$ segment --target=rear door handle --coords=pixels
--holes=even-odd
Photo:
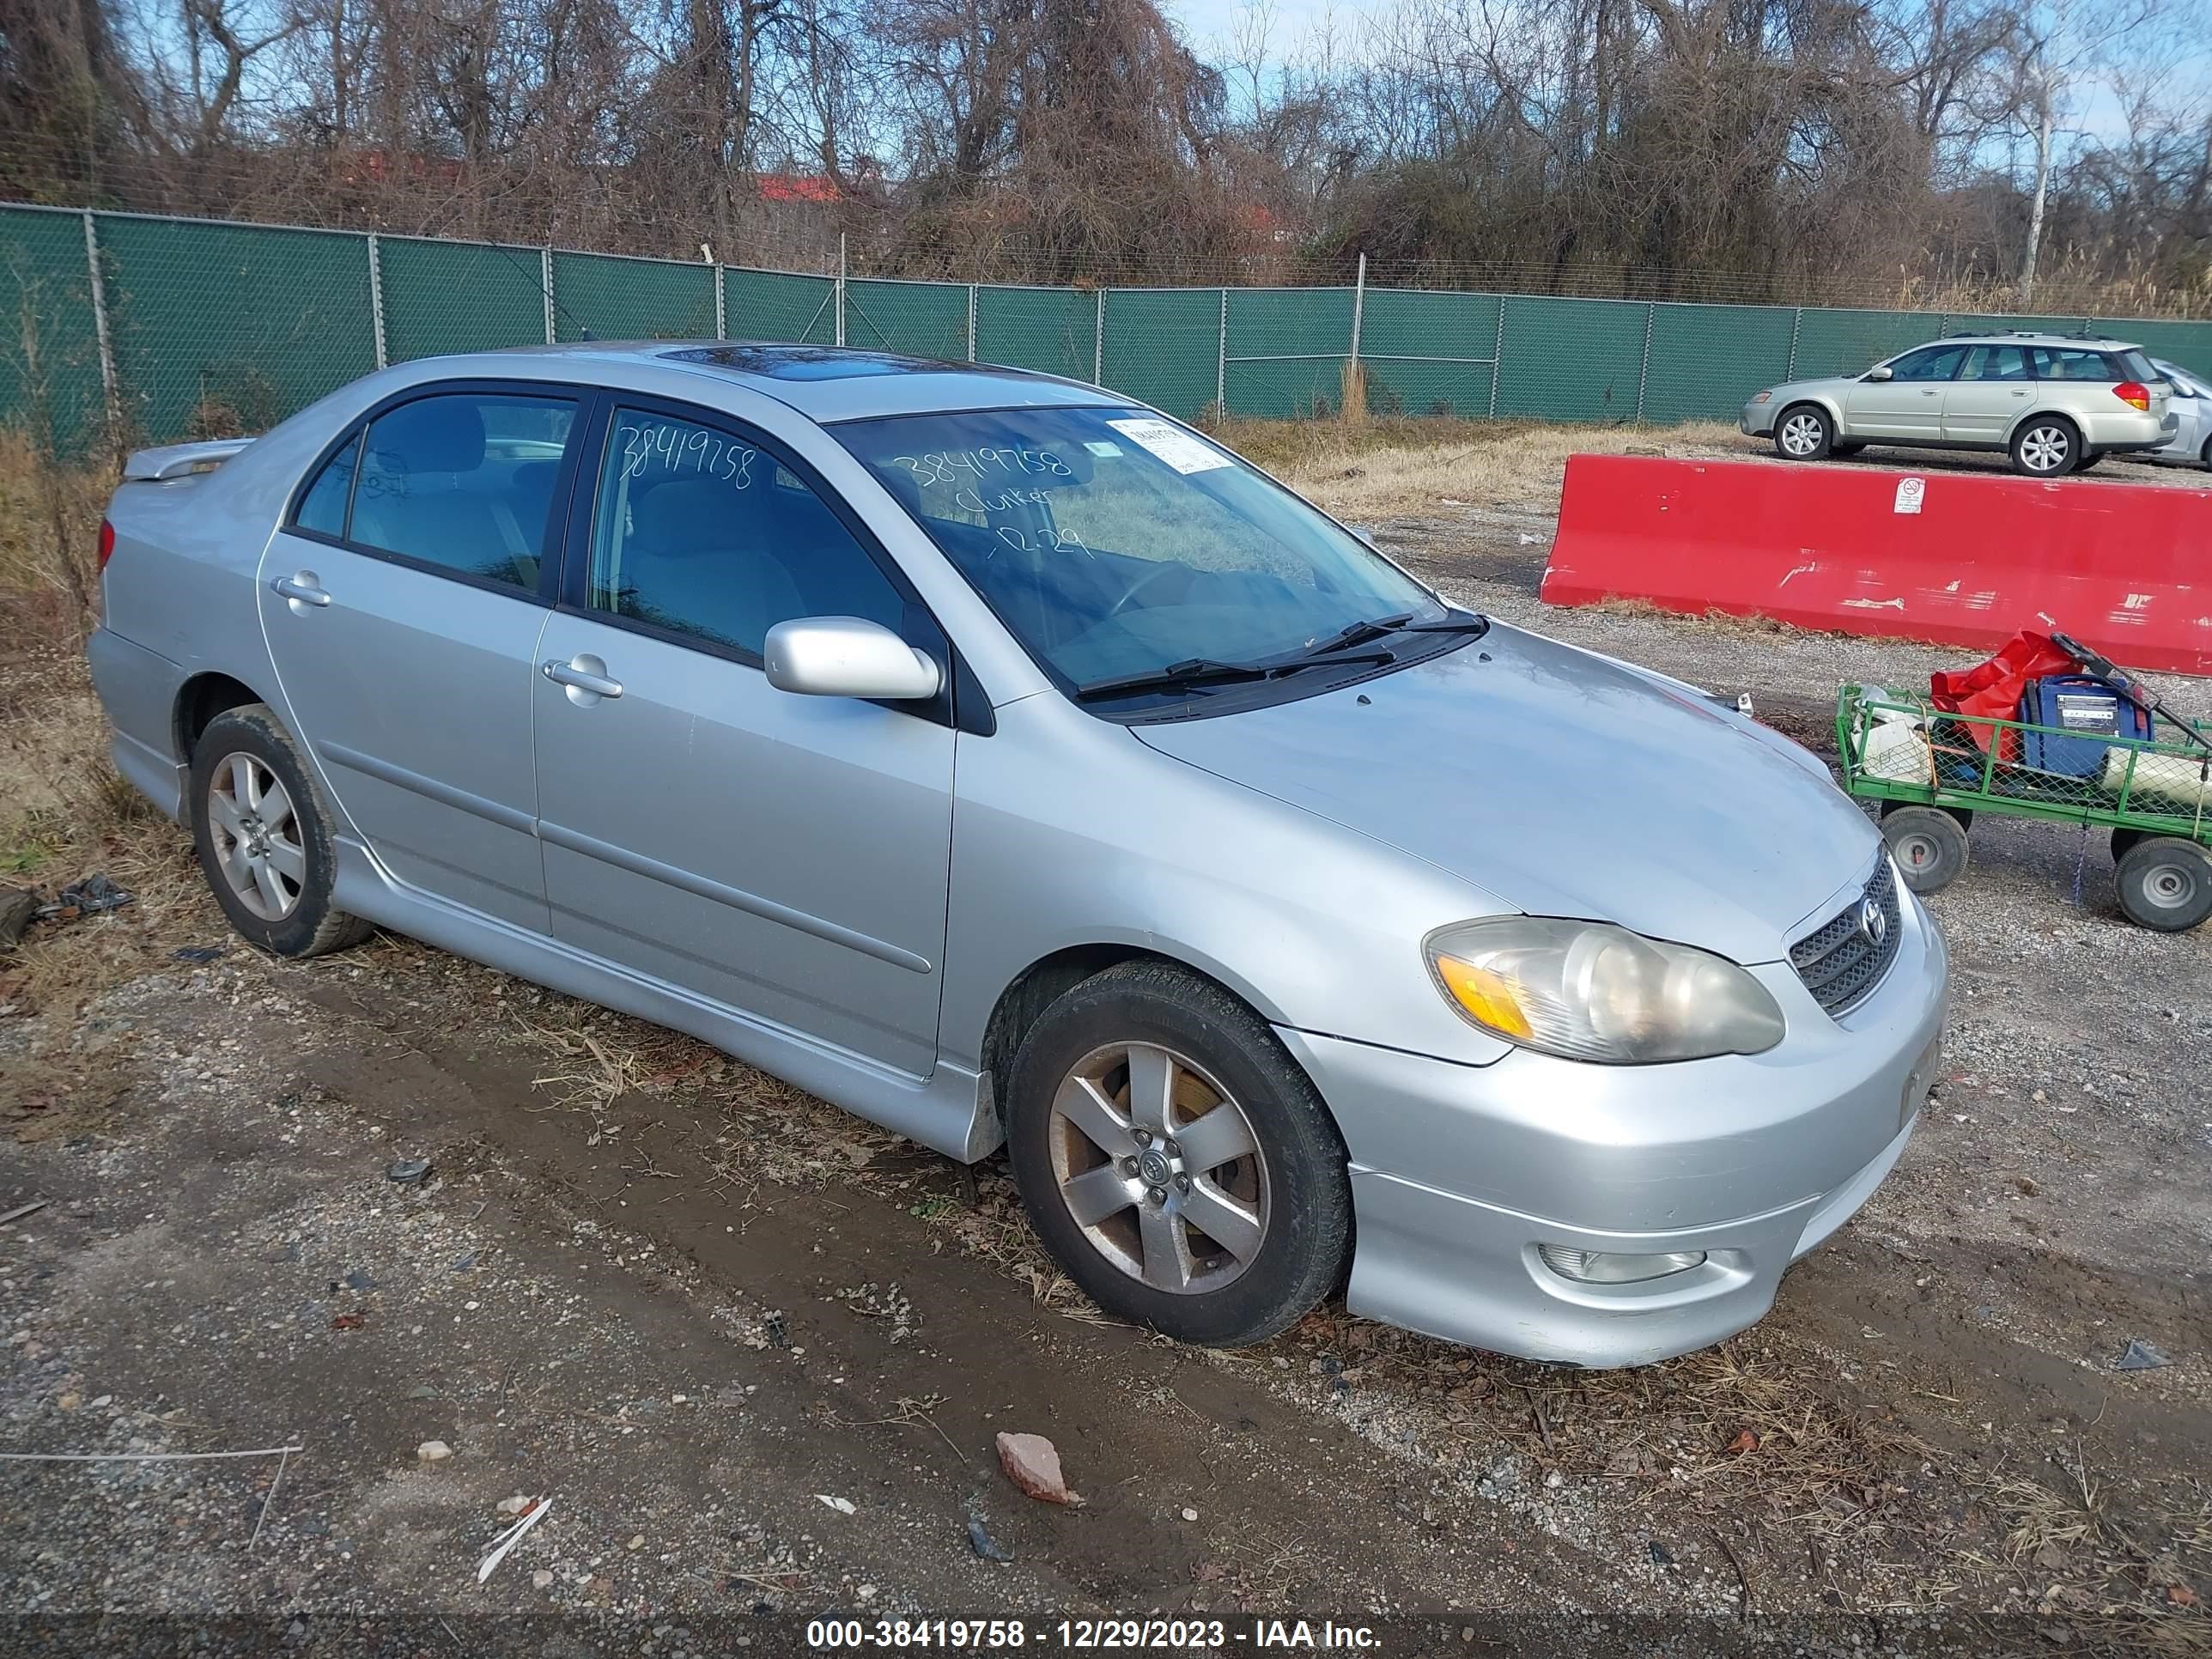
[[[548,661],[542,665],[542,671],[549,680],[574,690],[607,699],[619,698],[624,690],[621,683],[594,669],[580,665],[580,659],[568,662],[556,660]]]
[[[276,579],[271,586],[277,594],[297,604],[319,608],[331,605],[331,597],[319,583],[313,573],[302,572],[292,576]]]

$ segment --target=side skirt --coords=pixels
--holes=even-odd
[[[338,907],[383,927],[540,984],[684,1032],[853,1113],[961,1162],[975,1163],[995,1150],[1005,1138],[986,1079],[941,1060],[926,1079],[898,1072],[650,977],[633,973],[552,939],[447,902],[398,881],[357,841],[340,837],[334,897]]]

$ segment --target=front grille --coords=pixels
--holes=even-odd
[[[1862,893],[1826,924],[1790,948],[1790,961],[1815,1000],[1829,1015],[1840,1017],[1858,1005],[1876,988],[1895,959],[1902,933],[1900,904],[1892,864],[1886,855]],[[1878,938],[1871,934],[1865,922],[1869,902],[1882,918]]]

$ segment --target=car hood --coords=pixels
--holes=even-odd
[[[1496,623],[1482,638],[1418,665],[1306,699],[1218,717],[1138,726],[1133,732],[1155,750],[1318,815],[1447,870],[1527,913],[1612,921],[1646,935],[1702,946],[1747,963],[1776,960],[1869,871],[1881,839],[1874,827],[1804,749],[1676,684],[1529,632]]]
[[[1810,379],[1779,384],[1768,389],[1768,401],[1778,407],[1783,402],[1812,397],[1825,397],[1841,400],[1859,380],[1858,375]]]

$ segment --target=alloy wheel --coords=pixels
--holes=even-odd
[[[1801,457],[1810,456],[1819,449],[1822,436],[1822,428],[1818,417],[1808,413],[1799,413],[1786,419],[1782,426],[1781,439],[1783,448],[1791,455]]]
[[[208,821],[216,862],[236,897],[252,915],[268,921],[281,921],[297,908],[306,878],[305,851],[295,805],[281,780],[264,763],[246,752],[233,752],[213,768],[208,792]]]
[[[2062,470],[2070,453],[2070,441],[2064,429],[2053,426],[2038,426],[2026,434],[2021,441],[2021,456],[2023,465],[2032,471],[2041,473]]]
[[[1060,1200],[1088,1243],[1119,1270],[1160,1291],[1194,1295],[1218,1290],[1240,1276],[1258,1255],[1268,1228],[1271,1193],[1266,1162],[1249,1119],[1228,1091],[1189,1058],[1158,1044],[1132,1042],[1095,1049],[1068,1072],[1053,1101],[1048,1134],[1050,1166]]]

